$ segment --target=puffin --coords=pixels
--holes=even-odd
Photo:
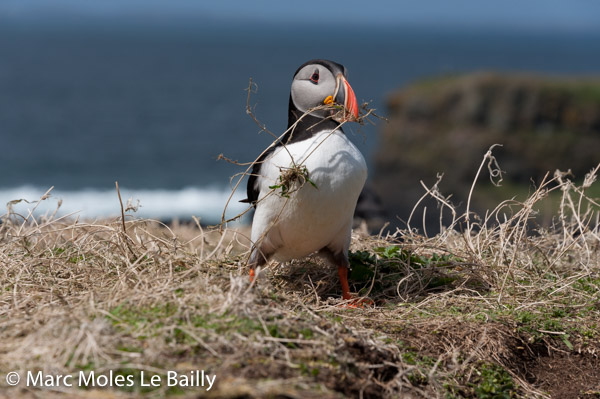
[[[303,258],[314,253],[324,256],[337,267],[344,301],[351,299],[348,281],[349,261],[348,254],[351,238],[354,211],[367,177],[367,165],[362,154],[343,132],[342,127],[346,122],[359,122],[358,106],[356,96],[347,79],[347,70],[342,64],[323,59],[313,59],[301,65],[293,76],[289,99],[288,128],[284,134],[268,148],[254,161],[247,185],[247,199],[241,201],[249,203],[255,208],[251,232],[252,246],[248,263],[251,281],[255,278],[255,270],[273,259],[282,262]]]

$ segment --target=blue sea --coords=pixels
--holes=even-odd
[[[387,95],[419,79],[480,70],[537,72],[547,74],[596,75],[600,70],[600,33],[547,31],[467,30],[419,28],[358,28],[350,33],[322,26],[250,26],[211,24],[177,26],[79,23],[49,24],[0,24],[0,204],[19,199],[34,201],[53,186],[52,196],[38,208],[38,212],[51,212],[60,204],[59,213],[88,218],[112,217],[121,214],[114,181],[118,181],[124,201],[140,202],[136,216],[163,219],[200,217],[203,222],[216,223],[232,190],[232,177],[246,168],[217,160],[219,153],[240,162],[251,162],[273,139],[259,128],[246,112],[249,79],[256,83],[249,101],[256,118],[274,133],[281,134],[286,126],[290,82],[297,67],[310,58],[328,58],[346,65],[357,99],[368,102],[383,117]],[[375,125],[355,126],[345,130],[370,161],[378,143],[378,131],[385,122],[374,118]],[[246,197],[244,182],[232,200],[229,217],[245,208],[236,201]],[[35,205],[24,202],[14,205],[14,210],[24,214]]]

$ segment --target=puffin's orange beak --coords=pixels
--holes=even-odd
[[[358,119],[358,106],[356,97],[354,92],[352,88],[345,78],[342,77],[342,80],[345,87],[345,100],[344,105],[345,111],[349,113],[349,117],[346,117],[346,120],[357,121]]]
[[[344,95],[343,100],[344,111],[341,119],[339,116],[335,118],[338,122],[353,121],[358,121],[358,106],[355,94],[352,88],[343,75],[339,74],[336,80],[336,88],[333,96],[328,96],[324,101],[324,103],[330,105],[337,101],[336,100],[341,89]],[[340,99],[338,103],[341,103],[341,97]]]

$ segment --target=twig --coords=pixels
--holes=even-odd
[[[115,181],[116,188],[120,205],[121,215],[122,229],[124,234],[127,234],[126,230],[125,219],[124,208],[120,192],[119,187],[118,181]]]
[[[138,255],[134,252],[129,243],[129,237],[127,234],[125,221],[125,217],[123,204],[119,188],[118,181],[115,181],[116,188],[120,204],[121,213],[122,233],[126,245],[129,250],[133,256],[137,259]]]

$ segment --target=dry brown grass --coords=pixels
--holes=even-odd
[[[596,181],[597,167],[579,187],[559,172],[536,188],[524,203],[508,199],[484,216],[455,214],[455,223],[432,238],[410,229],[372,236],[355,232],[351,255],[356,268],[369,271],[367,279],[354,276],[353,289],[372,298],[376,306],[352,310],[341,307],[335,271],[313,258],[270,267],[251,285],[244,269],[249,245],[246,230],[209,230],[197,224],[165,226],[155,221],[134,219],[87,222],[53,216],[18,215],[9,210],[0,223],[0,383],[6,397],[159,397],[169,394],[223,398],[281,397],[292,398],[310,397],[419,398],[444,397],[595,397],[599,394],[600,240],[598,200],[587,196],[585,191]],[[208,393],[205,388],[178,389],[162,386],[149,390],[140,387],[83,389],[76,387],[8,387],[3,378],[8,371],[42,371],[48,374],[107,373],[111,371],[138,379],[140,371],[164,376],[169,369],[184,372],[199,369],[217,375],[215,385]],[[561,191],[561,206],[552,229],[536,229],[535,210],[551,191]],[[442,210],[453,212],[451,203],[433,187],[425,193],[439,199]],[[494,158],[489,152],[481,166]]]

